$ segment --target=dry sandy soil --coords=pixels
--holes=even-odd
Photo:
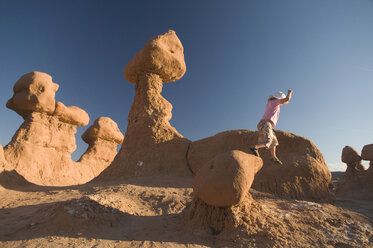
[[[373,247],[373,198],[360,199],[353,195],[338,196],[334,205],[303,201],[280,199],[272,195],[251,190],[253,200],[249,197],[241,205],[228,208],[211,208],[197,200],[193,200],[192,180],[183,178],[150,177],[134,178],[110,183],[99,183],[70,187],[45,187],[29,184],[14,172],[3,172],[0,176],[0,247]],[[341,175],[334,174],[334,184],[340,180]]]

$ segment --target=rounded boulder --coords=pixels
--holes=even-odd
[[[253,182],[255,174],[262,168],[263,162],[261,158],[236,150],[232,150],[218,155],[203,166],[198,171],[195,177],[193,187],[194,195],[209,205],[217,207],[228,207],[240,203],[244,198],[248,192]]]

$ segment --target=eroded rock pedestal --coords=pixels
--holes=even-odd
[[[30,182],[41,185],[52,185],[57,186],[79,184],[87,182],[97,175],[105,168],[109,165],[113,158],[112,152],[117,150],[112,144],[100,142],[100,137],[92,137],[88,142],[90,146],[87,152],[78,163],[71,160],[71,154],[76,150],[75,135],[78,126],[86,126],[89,121],[89,116],[85,111],[75,106],[66,107],[63,103],[55,101],[55,93],[58,89],[58,85],[52,81],[52,77],[45,73],[39,72],[32,72],[22,76],[16,83],[14,87],[14,95],[7,103],[7,107],[15,111],[23,117],[24,121],[13,137],[11,141],[4,149],[4,155],[10,167]],[[111,156],[110,158],[102,153],[93,155],[91,151],[94,150],[106,149],[111,151]]]
[[[149,40],[144,47],[128,64],[124,70],[125,78],[130,82],[135,84],[135,97],[128,118],[128,125],[123,144],[113,163],[100,177],[109,177],[121,175],[125,177],[145,175],[163,174],[168,175],[192,175],[187,165],[186,156],[190,141],[177,132],[175,128],[170,125],[169,121],[172,116],[172,106],[161,94],[163,83],[170,82],[180,79],[184,74],[186,69],[185,65],[182,44],[173,30],[166,33],[155,37]]]
[[[347,169],[346,169],[342,183],[337,187],[336,192],[339,193],[350,192],[354,192],[354,194],[359,195],[358,193],[373,193],[373,156],[373,144],[365,145],[362,150],[361,157],[356,151],[356,150],[349,146],[344,147],[342,151],[342,162],[347,163]],[[370,166],[366,171],[365,167],[361,163],[361,159],[370,161]]]

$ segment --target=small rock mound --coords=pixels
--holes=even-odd
[[[193,188],[195,196],[199,198],[209,205],[217,207],[228,207],[240,203],[247,195],[254,179],[255,174],[261,169],[263,163],[261,159],[253,155],[247,154],[241,151],[235,150],[236,151],[231,151],[218,155],[199,170],[195,176]]]
[[[280,143],[276,153],[285,166],[280,166],[271,162],[269,151],[262,149],[260,153],[263,163],[263,167],[255,177],[252,188],[263,191],[273,193],[279,196],[317,201],[331,201],[333,198],[329,190],[329,184],[331,180],[331,175],[321,153],[311,141],[305,138],[289,133],[278,130],[274,130]],[[246,130],[230,130],[205,139],[193,142],[190,146],[188,153],[188,162],[193,172],[196,173],[205,164],[219,154],[232,150],[239,150],[250,154],[249,147],[255,144],[257,140],[257,132]]]

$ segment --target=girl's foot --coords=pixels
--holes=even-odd
[[[258,149],[254,147],[250,147],[251,152],[252,150],[253,155],[254,155],[258,157],[260,157],[259,152],[258,154]]]
[[[272,157],[271,160],[272,161],[275,163],[282,165],[284,164],[276,157]]]

